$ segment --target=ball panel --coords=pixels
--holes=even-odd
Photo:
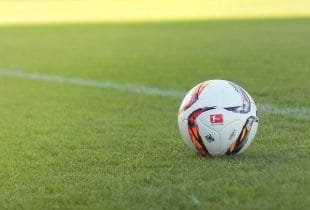
[[[213,156],[219,155],[220,151],[220,138],[219,134],[215,131],[206,126],[198,119],[196,121],[197,127],[198,125],[200,135],[205,146],[209,153]]]
[[[184,98],[179,110],[179,112],[187,110],[189,108],[195,103],[199,100],[199,96],[208,85],[209,85],[210,81],[206,81],[199,84],[192,88],[189,92]]]
[[[242,115],[238,113],[231,112],[221,108],[215,108],[217,109],[213,109],[200,115],[199,118],[204,125],[212,129],[213,130],[220,132],[227,126],[233,122],[236,121],[241,121],[245,122],[247,118],[247,115]]]
[[[258,122],[258,120],[256,117],[250,116],[252,117],[249,117],[244,125],[240,134],[238,138],[234,144],[232,144],[228,151],[226,153],[228,156],[240,154],[241,152],[245,150],[246,146],[245,148],[246,144],[248,147],[249,145],[253,139],[251,134],[252,132],[250,131],[254,131],[256,134],[256,131],[252,130],[252,126]],[[255,127],[257,128],[256,124]]]
[[[231,146],[233,144],[236,142],[240,134],[244,124],[242,121],[238,120],[236,120],[227,125],[220,133],[221,143],[221,149],[220,153],[223,154],[225,154]]]
[[[189,137],[188,126],[188,122],[187,120],[183,120],[179,125],[179,129],[182,137],[185,142],[189,147],[189,148],[198,153],[198,150],[197,149],[191,140],[190,135]]]
[[[258,122],[253,122],[251,129],[249,132],[248,137],[248,139],[246,143],[243,147],[237,154],[240,154],[246,150],[250,145],[253,141],[257,131],[258,126]]]
[[[243,103],[242,102],[242,98],[241,98],[239,93],[235,90],[233,86],[230,85],[227,81],[223,80],[212,80],[208,86],[203,90],[199,96],[199,99],[206,99],[204,105],[209,107],[213,106],[220,107],[227,107],[238,106]]]
[[[196,110],[189,115],[188,122],[188,129],[189,135],[193,143],[196,147],[198,150],[200,155],[205,156],[210,156],[208,149],[207,150],[205,143],[204,145],[203,139],[201,136],[201,131],[199,130],[198,121],[197,119],[201,114],[213,109],[215,108],[211,107],[205,107]]]
[[[236,107],[226,107],[226,109],[237,113],[245,114],[250,112],[251,108],[251,97],[249,95],[243,88],[236,84],[231,82],[228,82],[235,90],[239,95],[242,101],[242,105],[240,107],[240,105]]]

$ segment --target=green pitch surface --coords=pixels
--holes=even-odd
[[[191,152],[180,138],[176,121],[180,98],[145,95],[110,89],[30,80],[1,75],[0,83],[0,208],[25,209],[202,209],[306,209],[310,206],[309,193],[310,146],[309,119],[263,112],[259,112],[260,126],[256,139],[245,153],[235,158],[204,159]],[[251,20],[114,24],[27,26],[0,26],[0,69],[9,69],[121,83],[128,83],[186,91],[199,81],[215,78],[231,80],[246,88],[260,104],[271,104],[278,107],[310,107],[310,52],[310,19],[284,19],[280,20]]]

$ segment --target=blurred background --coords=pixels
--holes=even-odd
[[[310,10],[310,3],[306,0],[268,0],[219,0],[215,1],[211,0],[195,0],[189,1],[167,0],[113,0],[101,0],[103,1],[93,0],[86,1],[77,0],[0,0],[0,24],[18,24],[22,23],[33,24],[37,23],[92,22],[103,22],[108,21],[112,22],[119,21],[125,22],[132,21],[150,21],[173,20],[187,20],[224,19],[258,18],[291,17],[304,17],[309,16]]]

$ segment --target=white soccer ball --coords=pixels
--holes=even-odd
[[[209,80],[199,84],[190,90],[184,98],[179,110],[178,119],[178,123],[181,135],[189,147],[200,155],[205,157],[224,156],[233,156],[242,153],[251,143],[255,137],[258,126],[257,108],[252,98],[243,88],[232,82],[224,80]]]

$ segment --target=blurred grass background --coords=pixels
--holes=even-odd
[[[96,0],[83,1],[77,0],[0,0],[0,24],[29,24],[52,23],[75,22],[96,22],[109,21],[113,22],[118,21],[151,21],[174,20],[190,20],[213,19],[229,19],[234,18],[242,19],[246,18],[287,17],[305,17],[310,15],[310,0],[215,0],[193,0],[189,1],[167,0],[107,0],[100,1]]]

